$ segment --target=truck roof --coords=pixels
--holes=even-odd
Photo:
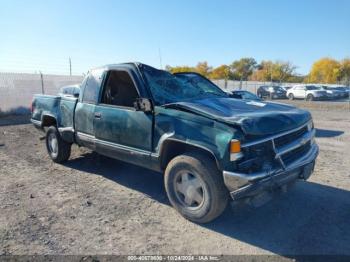
[[[109,64],[93,68],[91,70],[103,69],[110,70],[117,69],[121,67],[129,67],[138,68],[138,67],[143,64],[139,62],[124,62],[126,63]]]

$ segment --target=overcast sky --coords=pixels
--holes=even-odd
[[[234,60],[243,57],[253,57],[259,62],[264,59],[291,61],[298,67],[297,72],[303,74],[308,73],[313,61],[326,56],[341,59],[350,56],[350,0],[307,0],[301,1],[257,0],[253,1],[217,0],[206,1],[184,0],[169,1],[161,0],[109,0],[94,1],[88,0],[42,0],[19,1],[15,0],[0,0],[0,71],[34,72],[40,70],[46,73],[69,73],[69,57],[72,58],[73,74],[80,74],[93,67],[105,64],[132,61],[139,61],[160,68],[160,54],[162,59],[162,65],[194,65],[199,61],[205,61],[214,66],[229,64]]]

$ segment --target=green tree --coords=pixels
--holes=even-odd
[[[289,79],[294,75],[296,67],[290,62],[286,62],[278,61],[272,64],[272,77],[273,81],[283,82],[288,80]]]
[[[232,73],[238,77],[240,81],[244,80],[248,80],[248,77],[251,76],[257,64],[256,60],[253,58],[242,58],[239,60],[237,60],[232,63],[230,67],[232,71]]]
[[[253,73],[250,79],[256,81],[264,81],[279,82],[283,82],[290,81],[294,76],[296,67],[290,62],[277,61],[275,62],[267,60],[268,61],[263,61],[257,66],[257,70]]]

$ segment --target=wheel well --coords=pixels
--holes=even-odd
[[[197,152],[201,155],[207,157],[215,162],[217,167],[219,168],[219,164],[214,154],[210,151],[201,147],[195,145],[183,143],[184,142],[175,141],[169,140],[171,141],[167,141],[163,142],[163,144],[161,148],[160,163],[162,171],[163,170],[167,167],[168,163],[175,157],[182,154],[190,152]]]
[[[56,119],[52,116],[45,115],[44,117],[43,115],[42,123],[42,127],[49,126],[53,126],[51,125],[56,126],[57,124],[57,123]]]

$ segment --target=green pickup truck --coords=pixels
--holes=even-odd
[[[200,223],[205,223],[213,220],[223,212],[230,197],[235,201],[251,199],[265,192],[288,185],[298,179],[308,179],[313,171],[319,147],[315,143],[315,131],[310,113],[291,106],[277,103],[236,99],[232,98],[206,78],[196,73],[182,73],[174,74],[139,63],[124,63],[126,64],[109,65],[91,70],[81,84],[79,97],[63,96],[35,95],[32,104],[32,122],[37,128],[46,131],[46,144],[48,152],[54,162],[60,163],[69,160],[72,143],[86,147],[103,155],[164,173],[165,188],[170,202],[179,213],[189,220]]]

